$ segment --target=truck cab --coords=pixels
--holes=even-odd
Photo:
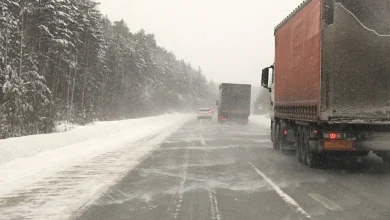
[[[274,65],[270,65],[272,66],[263,69],[262,72],[261,86],[267,89],[268,89],[271,94],[271,100],[270,98],[271,106],[271,112],[273,112],[274,94],[274,73]]]

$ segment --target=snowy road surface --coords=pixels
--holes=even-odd
[[[120,181],[110,188],[89,206],[84,207],[74,214],[74,219],[84,220],[111,219],[158,220],[162,219],[203,220],[244,220],[318,219],[322,220],[337,219],[390,219],[390,173],[382,164],[380,159],[372,155],[355,165],[350,166],[341,161],[330,160],[324,168],[312,169],[298,164],[294,154],[283,154],[272,149],[269,139],[269,121],[263,117],[252,117],[248,126],[240,125],[219,125],[215,122],[202,121],[198,123],[194,120],[187,123],[163,142],[158,149],[130,172]]]
[[[75,210],[96,198],[108,187],[116,182],[142,159],[156,148],[158,144],[189,119],[189,115],[182,115],[178,114],[114,122],[99,122],[91,126],[77,128],[68,132],[45,135],[40,135],[4,140],[0,141],[0,219],[61,219],[68,218]]]
[[[212,219],[216,220],[231,219],[390,219],[390,173],[388,168],[383,165],[380,159],[372,155],[351,166],[341,161],[329,160],[327,165],[318,169],[310,169],[297,163],[294,154],[282,154],[273,150],[269,138],[269,119],[261,116],[252,117],[249,125],[220,125],[215,122],[203,121],[198,122],[191,115],[169,115],[157,117],[119,122],[99,123],[93,126],[75,129],[69,132],[44,136],[36,136],[0,142],[0,150],[4,153],[0,162],[0,219],[73,219],[88,220],[111,219],[173,219]],[[29,146],[33,150],[22,152],[23,146]],[[6,151],[12,145],[17,149],[11,152]]]

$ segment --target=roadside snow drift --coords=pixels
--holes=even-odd
[[[90,126],[76,128],[68,132],[9,139],[0,141],[0,219],[62,219],[67,218],[76,210],[98,195],[114,183],[135,166],[162,141],[191,118],[190,115],[175,114],[147,118],[110,122],[99,122]]]

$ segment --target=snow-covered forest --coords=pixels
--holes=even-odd
[[[157,45],[153,34],[147,34],[143,30],[133,33],[124,21],[112,22],[98,11],[96,1],[89,0],[0,0],[0,81],[2,88],[0,95],[0,138],[51,132],[55,121],[69,121],[77,123],[85,123],[95,120],[106,120],[132,118],[159,114],[169,111],[192,109],[206,103],[211,94],[208,83],[200,68],[193,68],[189,63],[177,59],[173,53]]]

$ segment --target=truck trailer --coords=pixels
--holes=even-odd
[[[331,156],[364,156],[371,152],[377,154],[387,164],[390,160],[390,24],[390,0],[367,0],[363,1],[349,0],[306,0],[274,29],[275,42],[275,59],[274,64],[262,70],[262,86],[268,89],[271,93],[272,118],[271,123],[271,137],[274,149],[283,151],[290,148],[296,149],[297,160],[313,168],[323,158]]]
[[[222,83],[219,87],[219,96],[217,101],[218,109],[218,122],[223,123],[229,121],[240,122],[247,123],[251,108],[251,85],[244,84],[240,84]]]

